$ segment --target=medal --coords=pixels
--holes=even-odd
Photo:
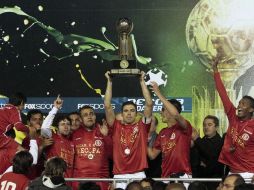
[[[125,154],[128,155],[130,154],[130,149],[128,148],[127,147],[124,151]]]
[[[236,147],[233,145],[231,145],[229,149],[229,152],[232,153],[235,151]]]
[[[92,154],[88,154],[88,159],[93,159],[94,155]]]
[[[123,152],[126,156],[130,155],[131,151],[132,150],[133,150],[134,143],[138,135],[139,131],[138,123],[136,123],[136,124],[126,128],[126,130],[124,126],[122,126],[121,131],[120,138],[121,148]]]

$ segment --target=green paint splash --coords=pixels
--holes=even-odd
[[[0,8],[0,14],[7,13],[12,13],[23,16],[27,17],[29,20],[33,22],[25,31],[30,28],[35,24],[36,24],[46,31],[47,33],[53,37],[57,43],[61,44],[72,52],[70,53],[72,54],[61,57],[51,56],[59,60],[61,60],[74,55],[74,53],[91,52],[95,51],[96,52],[104,59],[110,61],[115,60],[117,56],[112,54],[117,50],[116,46],[110,43],[101,40],[88,37],[74,34],[63,35],[61,32],[50,26],[48,26],[39,21],[34,17],[29,15],[23,11],[22,11],[20,7],[14,6],[16,7],[8,7]],[[139,56],[137,53],[136,43],[134,43],[134,50],[135,56],[138,62],[142,64],[146,64],[150,62],[151,62],[151,58],[146,58],[142,56]],[[78,44],[73,44],[74,40],[78,41]],[[46,53],[43,49],[42,53]]]
[[[48,26],[43,23],[39,21],[34,17],[29,15],[23,11],[22,11],[20,7],[14,6],[16,7],[8,7],[0,8],[0,14],[9,13],[13,13],[28,18],[33,23],[23,32],[25,32],[29,29],[36,24],[39,26],[55,39],[57,43],[62,45],[69,50],[71,54],[60,57],[54,56],[49,55],[46,51],[40,48],[41,53],[48,57],[52,57],[58,60],[62,60],[66,58],[70,57],[83,52],[95,52],[102,57],[102,59],[110,61],[116,60],[120,57],[114,52],[119,49],[114,44],[107,39],[102,31],[103,35],[108,42],[103,41],[101,40],[88,37],[74,34],[70,34],[64,35],[61,32],[50,26]],[[132,40],[133,46],[135,56],[138,62],[142,64],[148,64],[152,59],[137,55],[137,47],[134,39],[134,35],[131,36]],[[89,88],[93,90],[98,94],[102,96],[101,89],[97,89],[93,87],[88,81],[79,68],[77,68],[78,71],[82,80]],[[73,41],[77,41],[76,45]]]

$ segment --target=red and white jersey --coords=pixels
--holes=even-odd
[[[70,178],[74,177],[73,176],[74,155],[74,145],[71,139],[60,135],[55,133],[52,133],[52,137],[54,141],[54,142],[51,146],[47,147],[46,152],[46,158],[49,159],[49,158],[57,156],[62,158],[67,164],[67,170],[65,173],[65,177]]]
[[[168,177],[172,174],[179,173],[184,173],[191,174],[190,158],[191,136],[192,132],[192,128],[191,124],[187,121],[186,121],[188,125],[187,129],[183,129],[178,123],[172,126],[173,127],[168,127],[161,130],[155,141],[154,148],[162,151],[162,177]]]
[[[106,144],[110,142],[108,142],[108,137],[104,137],[100,132],[99,127],[97,124],[92,130],[88,130],[86,129],[82,126],[77,130],[74,132],[72,137],[75,148],[74,172],[74,177],[95,177],[100,178],[109,177],[109,169],[107,147],[110,147]]]
[[[0,189],[3,190],[26,190],[28,186],[29,182],[29,180],[26,176],[22,174],[18,174],[11,172],[7,173],[5,173],[0,179]]]
[[[144,124],[141,118],[137,123],[130,125],[125,125],[120,122],[122,121],[115,120],[113,127],[113,132],[112,136],[113,140],[113,159],[114,163],[113,172],[115,174],[130,174],[138,172],[143,170],[148,167],[147,158],[147,146],[148,132],[150,127],[150,123],[148,124]]]
[[[247,172],[254,173],[254,119],[249,120],[245,121],[241,121],[236,115],[236,110],[232,105],[232,108],[227,114],[229,122],[229,127],[227,131],[221,153],[220,154],[219,161],[229,166],[232,173],[233,172]],[[232,147],[234,147],[234,151],[230,151]]]
[[[223,104],[226,115],[227,114],[229,125],[222,149],[219,157],[219,161],[230,167],[231,172],[247,172],[254,173],[254,119],[250,119],[246,121],[243,121],[238,118],[236,114],[236,109],[231,101],[228,96],[225,88],[223,84],[219,73],[215,71],[214,76],[216,87],[219,94]]]
[[[15,126],[18,131],[22,131],[28,133],[29,133],[29,131],[28,127],[25,126],[22,122],[19,110],[14,106],[9,104],[7,104],[7,105],[1,108],[0,109],[0,136],[1,136],[9,130],[13,128]],[[0,147],[5,144],[4,142],[0,142]]]

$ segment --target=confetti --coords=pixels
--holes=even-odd
[[[43,6],[39,5],[38,8],[39,11],[43,11]]]
[[[5,42],[9,41],[10,37],[9,35],[5,36],[4,35],[3,39]]]

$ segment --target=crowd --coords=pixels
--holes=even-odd
[[[218,60],[214,60],[212,64],[216,88],[222,101],[229,124],[227,132],[222,137],[216,132],[219,125],[219,120],[216,116],[210,115],[206,116],[203,121],[203,130],[205,136],[201,138],[195,128],[181,115],[182,107],[179,101],[175,99],[167,100],[160,90],[156,82],[150,82],[151,89],[164,105],[161,114],[161,120],[168,125],[157,134],[155,132],[158,121],[152,112],[153,104],[150,92],[144,80],[144,71],[140,77],[140,84],[145,103],[143,114],[138,114],[136,104],[130,101],[124,102],[120,114],[116,114],[111,104],[113,86],[113,82],[109,72],[105,73],[107,84],[104,98],[105,118],[101,123],[96,123],[96,115],[92,107],[84,106],[77,112],[73,112],[66,115],[56,114],[63,104],[63,100],[58,96],[54,102],[54,106],[44,120],[40,110],[30,110],[27,115],[27,123],[23,124],[20,113],[27,99],[21,92],[9,97],[9,103],[0,109],[0,190],[46,189],[101,190],[115,189],[120,190],[187,190],[227,190],[231,189],[240,190],[254,189],[253,184],[245,183],[244,179],[254,177],[254,121],[253,117],[254,107],[254,99],[250,96],[243,96],[236,108],[229,98],[222,82],[217,68]],[[191,182],[175,183],[164,181],[155,181],[151,178],[160,178],[221,178],[222,182]],[[131,179],[132,182],[128,184],[124,181],[117,181],[114,185],[106,181],[92,182],[65,181],[65,178],[110,178]]]

